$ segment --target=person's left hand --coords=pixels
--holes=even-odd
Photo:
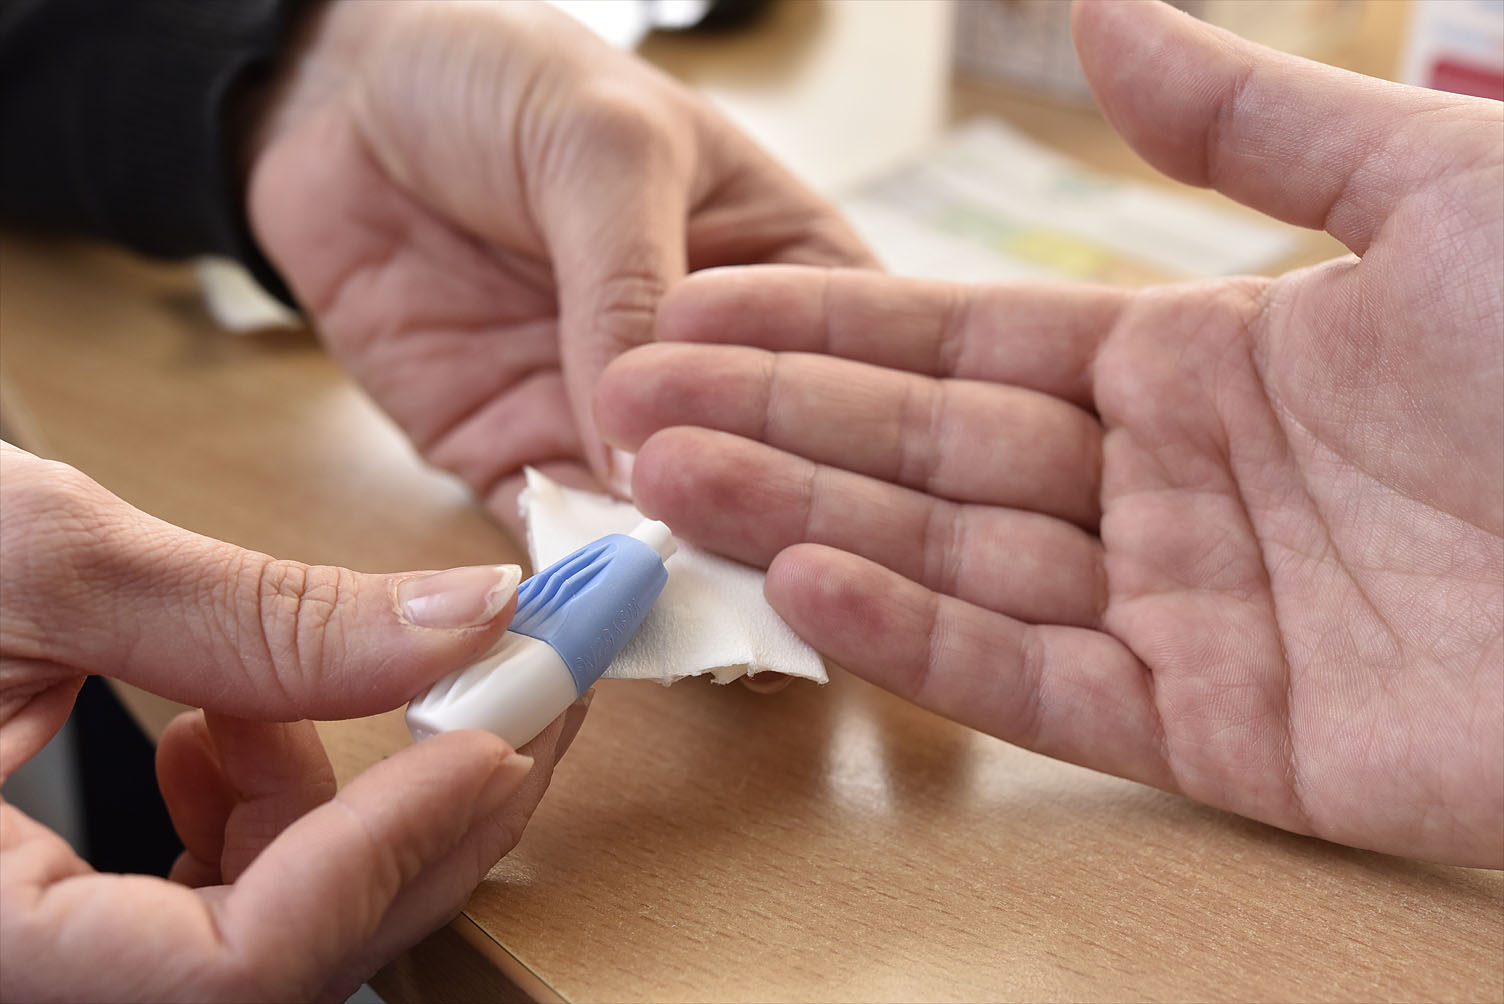
[[[516,525],[514,501],[524,463],[575,484],[614,480],[590,415],[595,378],[615,354],[650,339],[653,314],[661,293],[688,269],[757,261],[862,266],[872,259],[839,217],[696,96],[633,57],[613,50],[568,17],[541,5],[457,3],[383,4],[335,2],[315,14],[281,81],[272,88],[249,144],[249,215],[258,240],[310,314],[333,354],[409,434],[427,460],[461,475],[500,517]]]
[[[499,640],[515,609],[516,565],[376,575],[279,559],[189,532],[136,510],[76,470],[0,443],[0,785],[59,731],[87,674],[105,676],[201,709],[175,717],[157,741],[157,776],[164,801],[184,848],[168,878],[95,872],[61,837],[0,797],[0,1000],[343,1000],[376,969],[455,915],[498,858],[515,846],[565,750],[582,724],[588,702],[578,702],[518,752],[488,732],[456,731],[395,751],[336,791],[334,772],[311,719],[345,719],[392,710],[446,674],[472,663]]]

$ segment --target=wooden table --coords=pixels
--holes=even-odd
[[[516,1000],[1441,999],[1504,1000],[1504,875],[1407,861],[1301,838],[1122,780],[1045,759],[951,724],[836,671],[828,688],[800,684],[771,697],[693,680],[670,689],[637,682],[604,682],[588,721],[518,849],[495,868],[457,921],[384,970],[374,983],[388,1001]],[[279,555],[376,571],[517,559],[521,552],[452,479],[428,469],[304,332],[235,337],[214,330],[186,273],[92,246],[12,236],[0,239],[0,414],[13,441],[76,465],[131,502],[175,523]],[[1106,167],[1129,161],[1098,119],[1014,98],[963,92],[961,104],[988,107]],[[342,780],[408,740],[398,718],[321,725]],[[171,709],[134,695],[130,700],[148,729],[158,729]],[[1301,254],[1309,261],[1332,246],[1312,236]]]

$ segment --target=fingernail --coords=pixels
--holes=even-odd
[[[515,593],[521,578],[521,568],[515,565],[461,567],[427,574],[403,581],[397,588],[398,609],[403,619],[414,626],[441,629],[459,629],[484,625],[494,619]]]
[[[476,801],[482,813],[488,813],[498,808],[507,801],[521,784],[533,767],[534,758],[514,751],[499,763],[477,797]]]
[[[631,481],[636,455],[617,448],[611,448],[609,456],[610,460],[609,487],[615,494],[625,499],[632,499]]]

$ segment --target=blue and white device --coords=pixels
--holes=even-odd
[[[411,702],[405,716],[410,731],[417,741],[444,731],[472,728],[493,732],[516,749],[532,739],[597,681],[636,631],[668,580],[664,562],[676,551],[670,530],[661,522],[645,519],[629,535],[611,534],[586,545],[520,584],[514,621],[497,645],[476,663],[445,676]]]

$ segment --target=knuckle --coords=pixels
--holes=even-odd
[[[610,277],[598,290],[594,313],[598,334],[614,350],[623,351],[649,341],[658,304],[667,290],[668,281],[645,263],[640,270],[628,267]]]
[[[311,566],[298,562],[257,556],[246,576],[253,582],[255,602],[247,607],[255,613],[254,631],[263,639],[269,667],[286,689],[304,689],[302,685],[319,680],[328,665],[338,660],[346,644],[337,612],[341,604],[353,598],[357,587],[354,572],[331,566]]]
[[[49,658],[48,625],[87,596],[94,582],[129,574],[118,553],[120,515],[127,511],[123,504],[82,473],[65,464],[31,457],[14,461],[7,457],[0,492],[0,579],[7,584],[6,601],[0,608],[0,633],[6,654],[18,657]]]
[[[3,483],[4,512],[0,517],[0,539],[7,557],[30,548],[18,546],[39,539],[47,539],[57,536],[72,537],[93,525],[97,501],[94,496],[99,486],[74,468],[62,463],[34,458],[31,462],[15,467],[7,463]]]
[[[635,164],[650,163],[667,154],[668,141],[674,134],[673,123],[661,107],[636,91],[624,89],[607,80],[586,85],[580,96],[576,119],[581,135],[589,137],[594,152]]]

